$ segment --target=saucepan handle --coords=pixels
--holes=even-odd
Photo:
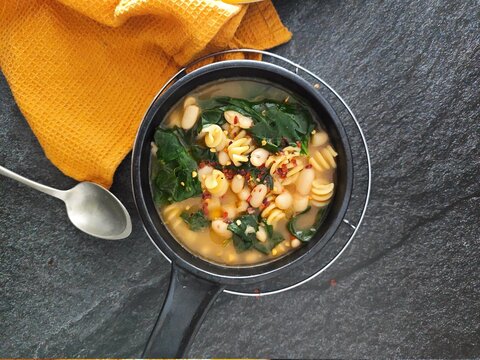
[[[191,343],[200,327],[205,315],[218,295],[224,288],[220,285],[200,278],[180,268],[176,265],[172,263],[172,268],[170,282],[168,292],[161,311],[156,322],[141,358],[182,358],[188,350]]]

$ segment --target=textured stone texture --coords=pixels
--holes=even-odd
[[[480,33],[477,1],[371,1],[367,2],[299,1],[276,1],[281,17],[294,33],[294,41],[275,50],[321,75],[345,97],[364,127],[372,155],[374,182],[371,204],[363,227],[345,255],[327,273],[296,290],[273,297],[254,299],[221,295],[207,317],[190,351],[190,357],[439,357],[480,357],[480,247],[479,243],[480,111]],[[167,288],[169,267],[144,234],[135,211],[130,190],[128,158],[117,172],[113,190],[133,214],[134,233],[127,241],[111,242],[93,239],[79,233],[69,224],[61,203],[6,179],[0,179],[0,357],[139,357]],[[49,163],[16,106],[5,80],[0,78],[0,164],[51,186],[66,188],[74,184]]]

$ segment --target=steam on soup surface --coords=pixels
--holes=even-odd
[[[164,223],[176,239],[192,253],[214,263],[237,266],[266,262],[284,255],[307,243],[323,220],[326,208],[334,193],[335,158],[337,154],[331,145],[327,134],[313,118],[312,113],[291,94],[273,85],[253,80],[224,80],[208,84],[194,91],[177,103],[157,130],[152,143],[152,186],[155,200]]]

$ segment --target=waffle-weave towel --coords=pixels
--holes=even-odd
[[[137,128],[151,100],[167,79],[181,66],[202,55],[222,49],[241,47],[267,49],[288,41],[292,35],[282,24],[271,2],[266,1],[249,5],[233,5],[214,0],[0,0],[0,66],[10,86],[17,103],[49,159],[64,173],[80,181],[89,180],[110,187],[116,168],[131,148]]]

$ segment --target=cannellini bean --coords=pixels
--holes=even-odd
[[[183,107],[185,108],[190,105],[195,105],[197,103],[195,98],[193,96],[189,96],[184,100]]]
[[[256,237],[259,241],[264,242],[267,240],[267,233],[264,227],[262,226],[261,225],[256,233]]]
[[[296,238],[295,238],[293,239],[292,239],[290,244],[292,248],[296,248],[300,246],[301,244],[300,240]]]
[[[228,228],[228,224],[223,221],[224,220],[216,219],[218,220],[213,220],[211,224],[211,227],[214,232],[220,236],[225,239],[228,239],[232,237],[232,233]]]
[[[284,210],[288,209],[292,206],[293,200],[293,198],[291,194],[286,189],[285,191],[276,197],[275,202],[276,206],[280,209]]]
[[[301,212],[307,209],[309,202],[309,198],[307,195],[303,195],[296,193],[293,196],[293,208],[295,212]]]
[[[222,166],[227,165],[230,161],[230,159],[228,155],[225,151],[222,151],[218,153],[218,158],[219,162]]]
[[[222,209],[225,214],[226,212],[227,218],[232,219],[234,219],[235,218],[237,214],[237,210],[235,206],[231,205],[224,205]]]
[[[268,190],[267,186],[263,184],[258,184],[252,191],[250,201],[250,205],[255,208],[258,208],[262,203],[268,191]]]
[[[182,128],[186,130],[191,129],[195,124],[200,114],[200,108],[196,105],[189,105],[185,108],[181,123]]]
[[[251,164],[257,167],[258,167],[264,164],[270,154],[268,151],[262,148],[257,148],[252,152],[250,156],[250,160]]]
[[[224,112],[224,116],[227,121],[231,124],[239,127],[245,129],[251,128],[253,125],[253,121],[251,118],[244,115],[238,112],[231,110],[229,110]]]
[[[238,174],[234,176],[231,182],[231,188],[234,193],[238,194],[243,190],[245,182],[245,178],[241,175]],[[242,199],[245,200],[247,199]]]
[[[297,180],[296,181],[296,188],[298,192],[299,193],[303,195],[308,195],[309,194],[311,189],[312,183],[315,177],[315,171],[311,168],[306,168],[301,171],[299,176]]]
[[[328,140],[328,136],[327,133],[322,131],[323,132],[318,132],[313,135],[312,136],[311,140],[311,144],[316,147],[324,145]]]
[[[239,199],[243,200],[247,200],[250,195],[250,189],[249,191],[248,187],[246,187],[242,189],[238,194]]]

